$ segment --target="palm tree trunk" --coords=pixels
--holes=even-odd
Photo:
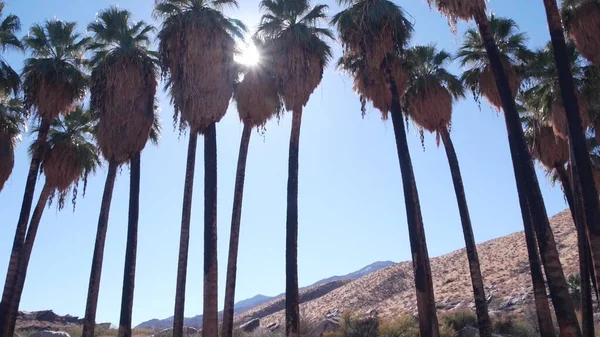
[[[466,198],[459,165],[456,153],[447,127],[443,126],[438,130],[443,141],[449,164],[452,177],[464,234],[467,256],[469,264],[475,304],[478,320],[478,324],[481,337],[492,337],[491,325],[485,293],[485,290],[474,236]]]
[[[6,321],[8,312],[13,297],[15,293],[21,256],[27,229],[27,225],[32,205],[39,169],[44,147],[47,141],[47,137],[50,125],[50,122],[42,119],[39,126],[38,137],[36,141],[37,145],[35,152],[33,153],[26,182],[22,205],[16,229],[7,272],[1,301],[0,302],[0,332],[4,333],[6,326]]]
[[[141,157],[140,152],[137,152],[131,159],[130,187],[128,226],[124,272],[121,308],[118,337],[131,337],[132,333],[132,314],[134,295],[136,260],[138,233],[139,209]]]
[[[204,299],[203,314],[202,337],[213,337],[218,336],[218,271],[217,248],[217,153],[216,132],[215,123],[213,123],[205,130],[204,137],[204,167],[205,171],[204,202]]]
[[[527,150],[519,117],[514,100],[511,93],[507,77],[500,60],[500,56],[492,35],[487,17],[484,11],[480,10],[475,16],[476,21],[489,58],[503,106],[515,176],[522,176],[517,179],[517,190],[527,194],[527,199],[538,241],[539,249],[560,330],[562,336],[581,336],[581,331],[577,319],[572,301],[560,262],[557,247],[549,223],[544,203],[530,153]],[[522,208],[521,213],[528,211]]]
[[[392,96],[391,118],[394,130],[399,161],[402,179],[409,234],[413,263],[420,333],[421,337],[439,337],[439,328],[436,312],[432,278],[422,217],[416,183],[405,131],[396,83],[393,79],[389,67],[387,67],[388,77],[390,79]]]
[[[114,161],[110,161],[102,199],[94,250],[91,269],[87,298],[85,315],[83,323],[82,337],[94,337],[95,321],[100,284],[105,244],[111,203],[118,165]]]
[[[180,240],[178,262],[174,318],[173,329],[173,337],[183,337],[185,297],[185,293],[189,245],[192,202],[197,142],[198,133],[194,131],[190,131],[190,136],[188,148],[183,200],[181,229],[180,234]]]
[[[586,126],[582,126],[579,110],[578,102],[575,95],[575,89],[560,16],[557,5],[556,0],[544,0],[548,23],[559,80],[560,87],[569,126],[569,142],[573,156],[571,162],[573,169],[578,171],[578,179],[572,183],[578,184],[582,192],[586,227],[595,269],[595,275],[600,274],[600,208],[597,190],[594,181],[585,134]]]
[[[33,246],[37,233],[43,212],[49,197],[53,190],[46,182],[42,190],[35,208],[28,228],[26,237],[22,252],[15,293],[12,299],[8,314],[6,320],[6,328],[4,334],[6,336],[14,336],[15,328],[19,305],[24,287],[25,280]]]
[[[562,186],[564,194],[570,209],[574,224],[579,235],[582,235],[579,230],[585,230],[585,224],[582,219],[577,220],[580,215],[576,216],[575,199],[573,192],[573,186],[565,168],[559,164],[555,168]],[[589,243],[586,236],[585,246],[579,247],[580,253],[584,251],[586,255],[586,261],[588,270],[587,272],[591,279],[594,291],[597,299],[599,295],[597,286],[599,282],[597,279],[599,275],[595,275]],[[582,205],[582,200],[580,200],[578,204]],[[583,227],[579,225],[583,223]],[[582,234],[587,235],[587,232]]]
[[[245,174],[247,157],[249,144],[251,136],[252,126],[248,124],[244,124],[241,139],[237,166],[232,215],[230,236],[225,295],[225,299],[223,315],[222,337],[232,337],[233,333],[233,325],[236,281],[237,263],[242,208]]]
[[[286,333],[286,337],[300,337],[299,289],[298,282],[298,186],[299,164],[299,148],[302,113],[302,107],[293,110],[291,132],[289,148],[288,176],[287,189],[286,239]]]

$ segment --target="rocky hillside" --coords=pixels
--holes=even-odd
[[[306,318],[313,320],[320,320],[330,311],[365,311],[376,309],[381,316],[392,316],[404,313],[416,313],[416,301],[412,275],[412,262],[402,262],[347,283],[317,298],[304,301],[301,306],[301,311]],[[532,290],[524,234],[520,232],[478,244],[478,250],[491,311],[521,311],[532,302]],[[436,303],[439,310],[449,310],[463,306],[472,307],[472,291],[465,250],[463,249],[430,260],[434,282]],[[557,243],[565,274],[569,275],[577,272],[576,232],[569,212],[565,211],[551,218],[551,223]],[[283,307],[275,300],[236,316],[237,321],[242,324],[253,318],[261,318],[261,325],[265,326],[274,323],[284,323]]]

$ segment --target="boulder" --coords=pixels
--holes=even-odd
[[[32,334],[28,337],[71,337],[67,332],[61,331],[53,331],[46,330],[42,331],[39,331]]]
[[[279,323],[275,322],[272,323],[268,325],[267,325],[266,329],[267,329],[272,332],[274,332],[278,330],[280,326]]]
[[[36,320],[40,321],[55,322],[59,316],[56,314],[51,310],[43,310],[45,311],[40,311],[36,313]]]
[[[467,326],[458,332],[458,337],[479,337],[479,331],[478,329],[473,327]]]
[[[240,328],[242,331],[247,332],[252,332],[257,329],[260,325],[260,320],[257,318],[254,319],[241,325]]]

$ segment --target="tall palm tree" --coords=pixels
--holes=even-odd
[[[236,87],[234,95],[240,119],[244,125],[241,138],[237,166],[233,205],[228,258],[222,332],[220,336],[227,337],[233,336],[233,326],[237,262],[241,219],[246,163],[252,128],[264,126],[267,121],[281,110],[281,104],[274,77],[268,66],[270,58],[266,47],[258,38],[254,38],[254,43],[258,50],[261,60],[257,65],[248,66],[244,72],[244,78]]]
[[[360,93],[363,112],[365,101],[370,100],[374,107],[381,111],[385,120],[391,114],[402,178],[410,242],[412,253],[420,332],[421,336],[440,336],[435,306],[432,278],[418,194],[404,127],[400,102],[407,86],[407,76],[401,58],[404,50],[413,32],[412,24],[407,20],[404,10],[392,2],[385,0],[369,1],[339,0],[340,5],[349,5],[346,9],[335,15],[332,21],[336,26],[344,47],[344,55],[338,65],[350,72],[354,79],[354,87]]]
[[[183,325],[190,224],[197,138],[198,134],[203,134],[205,139],[204,234],[204,281],[203,336],[218,336],[217,217],[217,167],[216,130],[215,125],[225,114],[232,95],[237,72],[234,62],[235,37],[242,38],[246,28],[240,21],[226,17],[222,12],[224,6],[237,6],[237,0],[157,0],[153,15],[164,20],[159,34],[160,44],[159,51],[163,76],[166,80],[175,112],[175,120],[179,122],[180,131],[189,125],[190,131],[182,211],[182,216],[173,329],[173,337],[181,337],[183,333]]]
[[[600,30],[600,22],[598,18],[600,14],[600,1],[596,0],[564,0],[561,6],[561,15],[564,27],[569,36],[585,58],[589,60],[600,68],[600,37],[594,33]]]
[[[3,53],[10,49],[15,50],[22,51],[24,47],[23,43],[17,38],[16,33],[20,32],[21,26],[20,19],[15,15],[9,14],[0,21],[0,49]],[[12,94],[16,96],[20,88],[20,79],[19,75],[8,63],[4,58],[0,56],[0,92],[4,95]],[[6,4],[4,1],[0,1],[0,18],[1,18]]]
[[[59,114],[68,112],[74,103],[83,98],[87,84],[87,79],[82,68],[85,61],[84,52],[89,39],[83,38],[76,31],[76,23],[55,20],[33,25],[23,42],[31,57],[25,60],[22,76],[23,80],[24,106],[27,111],[33,110],[39,122],[39,129],[36,143],[39,149],[33,153],[26,182],[22,205],[17,225],[2,298],[0,305],[0,331],[4,331],[6,312],[15,290],[21,252],[24,242],[42,153],[41,150],[45,145],[50,124]]]
[[[467,203],[459,165],[456,153],[450,136],[449,127],[452,115],[452,106],[455,101],[464,97],[464,88],[461,80],[446,69],[452,58],[448,52],[436,49],[435,44],[426,46],[416,46],[407,51],[407,66],[409,77],[409,86],[405,95],[406,111],[413,121],[422,128],[430,132],[435,132],[438,138],[442,139],[448,159],[460,213],[471,277],[479,328],[481,336],[491,337],[492,333],[483,280]]]
[[[435,3],[436,7],[452,21],[459,19],[467,21],[473,18],[478,27],[485,51],[488,56],[502,104],[507,130],[509,144],[521,210],[522,217],[524,224],[533,223],[542,263],[544,268],[561,333],[562,335],[580,336],[581,332],[559,258],[558,252],[548,218],[532,159],[525,142],[517,108],[510,86],[509,71],[503,63],[504,58],[499,50],[490,26],[490,22],[485,12],[487,3],[483,0],[428,0],[429,3]],[[526,228],[526,233],[532,232]]]
[[[575,206],[580,204],[584,207],[583,211],[593,261],[597,275],[600,271],[600,207],[597,188],[594,182],[592,167],[590,160],[586,139],[587,124],[582,120],[580,110],[586,110],[585,106],[578,101],[576,85],[574,81],[567,45],[559,11],[555,0],[544,0],[544,4],[549,28],[562,100],[566,113],[568,129],[569,142],[571,149],[571,162],[573,178],[574,191],[577,195],[580,190],[582,196],[575,195],[575,198],[581,198],[581,201],[575,201]],[[585,21],[582,15],[577,19],[568,21],[574,28],[573,32],[579,46],[585,55],[590,56],[591,49],[585,48],[586,42],[588,48],[590,40],[586,40],[584,34],[577,34],[577,30],[581,33],[581,27]],[[595,0],[589,2],[596,2],[590,7],[584,6],[590,10],[590,15],[597,18],[598,4]]]
[[[261,0],[260,6],[263,13],[257,34],[265,39],[273,48],[273,65],[275,81],[284,103],[285,109],[292,112],[292,125],[289,150],[287,194],[286,239],[286,335],[296,337],[300,332],[299,298],[297,257],[298,237],[298,184],[300,131],[303,108],[307,103],[312,93],[321,82],[324,69],[332,55],[330,47],[323,38],[333,38],[333,33],[328,29],[319,27],[319,23],[326,20],[326,5],[319,4],[312,7],[308,0]]]
[[[58,195],[58,209],[63,209],[67,195],[72,192],[74,203],[78,193],[79,182],[83,181],[83,195],[85,196],[88,175],[95,172],[100,163],[99,153],[92,139],[94,121],[91,113],[81,107],[77,107],[66,116],[53,121],[49,131],[48,140],[44,150],[41,167],[45,177],[45,183],[40,194],[29,225],[23,250],[16,289],[11,303],[7,320],[8,332],[13,336],[17,315],[31,254],[39,226],[46,204],[51,203],[55,195]],[[33,143],[30,148],[31,155],[35,152],[37,145]]]
[[[465,70],[461,78],[471,91],[476,99],[483,95],[494,108],[501,109],[502,104],[488,57],[479,30],[470,27],[464,34],[463,41],[459,48],[456,56]],[[532,54],[526,46],[528,39],[525,33],[519,31],[516,22],[512,19],[491,15],[490,20],[490,29],[500,53],[503,65],[509,80],[511,93],[515,98],[526,69],[524,65],[531,59]]]
[[[4,185],[10,176],[14,165],[14,153],[17,142],[21,139],[21,131],[26,129],[26,112],[20,99],[3,96],[0,95],[0,191],[2,191]]]
[[[98,119],[96,130],[96,136],[100,150],[109,163],[108,173],[102,200],[91,270],[83,331],[83,337],[94,337],[95,319],[110,206],[117,168],[127,162],[131,163],[128,228],[119,332],[119,337],[130,337],[135,275],[139,205],[140,181],[140,154],[147,142],[155,119],[155,97],[157,82],[157,54],[149,49],[151,42],[151,33],[156,29],[143,21],[133,21],[130,11],[111,7],[100,12],[96,21],[88,25],[88,31],[93,32],[93,42],[88,48],[94,53],[90,62],[92,69],[91,82],[91,109]]]

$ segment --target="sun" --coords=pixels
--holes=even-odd
[[[239,63],[249,66],[254,66],[258,64],[260,60],[260,55],[258,50],[255,45],[251,42],[247,43],[242,43],[239,48],[240,48],[240,52],[235,56],[235,60]]]

